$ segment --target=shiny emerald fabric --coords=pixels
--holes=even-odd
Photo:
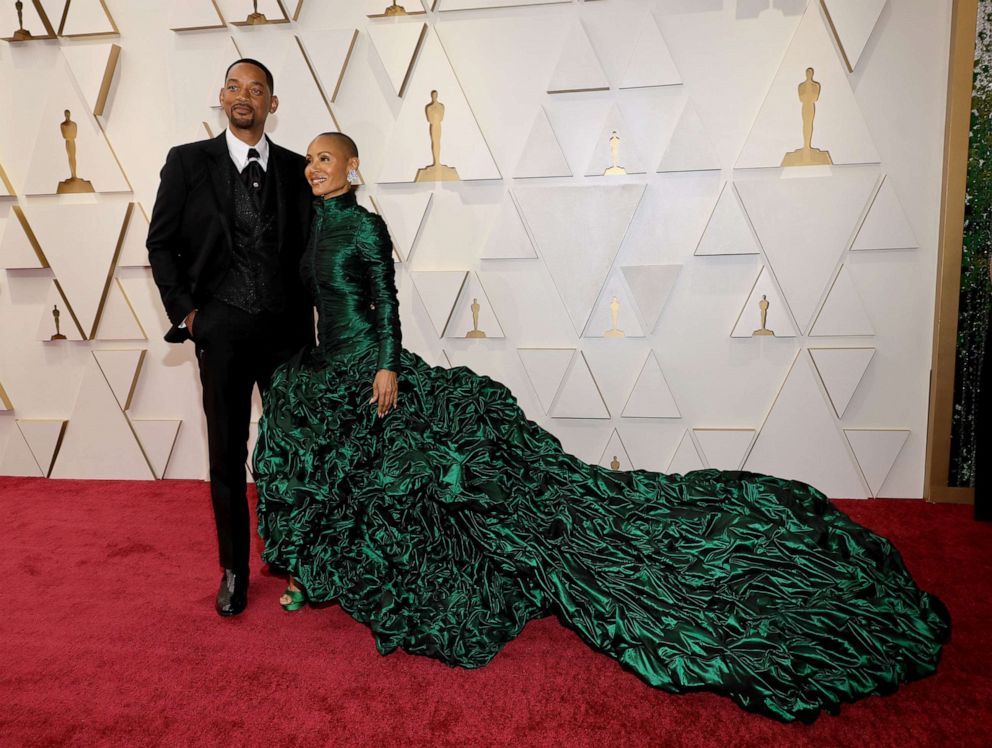
[[[336,600],[354,618],[369,625],[382,654],[400,648],[462,667],[482,667],[533,618],[554,613],[589,643],[655,686],[674,692],[706,689],[728,695],[744,708],[785,720],[808,719],[865,695],[892,691],[901,682],[933,673],[950,622],[941,601],[919,589],[889,542],[852,522],[814,489],[802,483],[740,472],[697,471],[686,475],[611,471],[567,455],[556,438],[525,418],[505,386],[465,368],[433,368],[401,346],[390,243],[384,225],[347,196],[318,204],[312,244],[302,263],[318,306],[320,343],[277,370],[265,403],[255,458],[264,559],[289,569],[315,601]],[[400,372],[400,407],[381,420],[368,403],[374,373],[384,366]]]

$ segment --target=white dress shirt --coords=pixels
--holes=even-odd
[[[269,144],[267,139],[264,134],[260,140],[254,146],[250,146],[239,139],[227,128],[225,131],[227,144],[230,156],[238,172],[241,173],[248,163],[248,152],[249,148],[254,147],[259,153],[259,162],[264,172],[267,171],[267,166],[269,155]]]

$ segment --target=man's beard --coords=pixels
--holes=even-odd
[[[232,111],[229,115],[229,121],[231,125],[239,129],[250,129],[256,124],[256,118],[254,112],[246,114],[239,114]]]

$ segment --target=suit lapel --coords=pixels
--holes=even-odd
[[[233,233],[232,229],[233,211],[233,197],[230,176],[230,157],[226,140],[226,132],[222,132],[219,136],[215,137],[208,146],[209,160],[208,169],[218,209],[221,216],[228,248],[233,250]]]

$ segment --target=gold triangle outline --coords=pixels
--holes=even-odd
[[[22,437],[42,473],[45,478],[50,478],[61,449],[67,429],[69,423],[68,419],[16,419],[15,422]],[[39,462],[38,457],[35,453],[21,426],[21,422],[59,422],[61,425],[57,441],[47,468]]]
[[[172,31],[178,33],[199,31],[208,30],[223,29],[227,28],[227,23],[217,3],[217,0],[209,0],[213,6],[219,21],[217,24],[199,26],[183,27],[175,27],[169,29]]]
[[[29,39],[19,40],[9,37],[0,37],[9,43],[18,44],[34,41],[49,40],[53,40],[57,38],[56,32],[47,14],[42,5],[40,0],[32,0],[32,4],[38,14],[46,33],[43,35],[32,35]]]
[[[63,34],[72,0],[66,0],[57,33],[58,37],[76,39],[89,39],[113,36],[120,36],[120,31],[107,6],[105,0],[99,0],[101,6],[113,30],[108,32],[103,32],[76,34]]]

